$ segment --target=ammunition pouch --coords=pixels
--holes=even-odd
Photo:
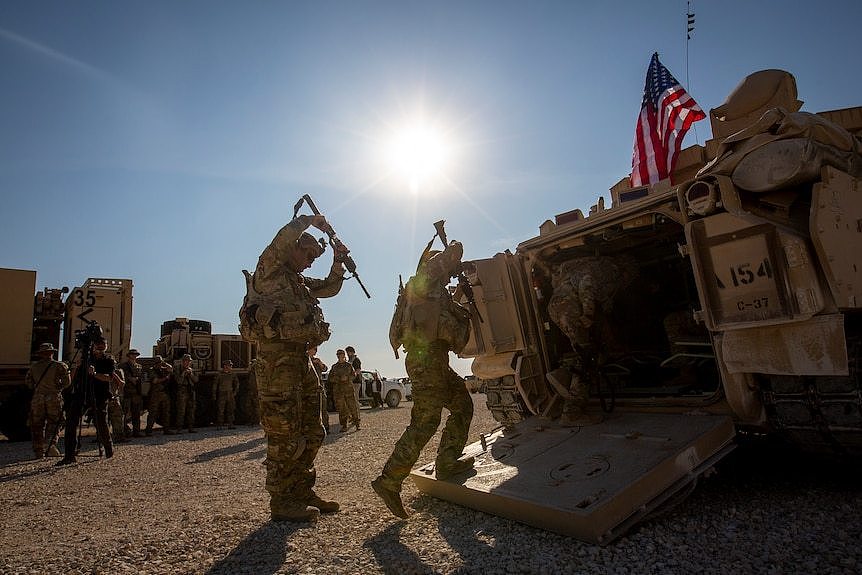
[[[255,291],[253,284],[253,275],[243,270],[246,276],[247,292],[239,312],[240,323],[239,330],[244,339],[255,342],[260,342],[277,339],[296,342],[307,342],[312,345],[319,345],[330,338],[329,324],[323,320],[323,315],[316,300],[301,285],[297,291],[298,299],[289,309],[275,303],[269,298]]]

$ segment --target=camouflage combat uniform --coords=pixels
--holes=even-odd
[[[119,365],[125,376],[125,385],[123,391],[123,408],[128,418],[126,429],[126,434],[129,435],[129,422],[131,425],[131,434],[134,438],[140,436],[140,432],[141,414],[143,409],[142,382],[143,367],[135,361],[128,360]]]
[[[194,425],[196,406],[196,395],[195,384],[197,384],[199,378],[190,365],[191,357],[186,355],[180,364],[174,369],[174,379],[176,383],[176,412],[175,423],[178,430],[186,426],[189,432],[194,432]]]
[[[466,442],[473,411],[473,404],[463,379],[449,367],[449,351],[462,351],[469,336],[469,312],[455,301],[446,288],[450,278],[458,273],[463,248],[460,243],[452,241],[443,252],[425,252],[417,272],[404,287],[405,306],[397,308],[389,335],[395,349],[402,342],[407,353],[405,361],[407,373],[413,383],[413,406],[409,425],[398,441],[381,474],[371,485],[395,515],[406,517],[399,495],[402,483],[419,457],[420,452],[437,430],[441,420],[441,412],[444,408],[451,412],[445,423],[438,449],[435,466],[437,478],[444,479],[473,467],[473,459],[459,460]]]
[[[123,406],[123,400],[125,383],[123,370],[116,369],[110,385],[111,397],[107,404],[108,419],[111,426],[111,432],[114,443],[123,443],[127,441],[125,430],[125,422]]]
[[[261,422],[267,437],[266,488],[269,493],[272,520],[315,521],[320,511],[337,511],[338,504],[321,500],[313,490],[316,478],[314,460],[324,437],[320,407],[320,381],[306,350],[327,340],[330,336],[329,324],[325,322],[317,298],[334,296],[340,291],[343,280],[343,269],[339,260],[335,260],[326,279],[307,278],[301,274],[324,249],[304,230],[313,223],[313,217],[302,215],[280,229],[271,243],[261,254],[254,275],[247,274],[247,294],[240,312],[240,329],[246,339],[258,342],[258,360],[255,366],[255,377],[258,388]],[[311,259],[305,264],[296,263],[300,253]]]
[[[154,423],[157,421],[162,425],[164,434],[171,434],[170,423],[171,418],[170,407],[170,398],[167,387],[173,369],[167,364],[157,359],[157,363],[153,367],[151,371],[151,384],[148,397],[148,414],[146,428],[146,435],[151,435]]]
[[[350,425],[355,425],[358,430],[361,422],[353,384],[354,371],[350,363],[346,361],[339,361],[330,368],[328,376],[334,398],[335,406],[338,413],[340,429],[343,433]]]
[[[327,371],[328,367],[324,362],[309,350],[308,352],[317,375],[321,382],[320,410],[321,420],[322,424],[326,433],[330,433],[329,420],[329,415],[327,407],[327,397],[326,388],[321,377],[323,373]],[[317,348],[313,348],[316,352]]]
[[[55,360],[49,355],[40,352],[43,358],[31,364],[26,376],[26,384],[33,392],[30,408],[29,420],[33,450],[36,457],[43,457],[52,447],[56,449],[56,444],[60,428],[63,423],[63,409],[61,391],[70,385],[70,375],[65,364]],[[48,442],[47,448],[45,442],[46,437]],[[49,348],[53,352],[53,345]],[[47,351],[48,347],[42,346]]]
[[[226,422],[229,428],[233,428],[236,404],[236,398],[239,388],[239,381],[237,375],[231,372],[223,371],[216,376],[213,388],[213,398],[216,403],[216,418],[215,425],[220,426]]]
[[[636,267],[631,259],[625,256],[609,257],[586,256],[563,263],[552,276],[554,291],[548,306],[548,312],[551,319],[570,340],[574,353],[573,376],[569,385],[569,397],[565,399],[563,408],[564,420],[568,419],[573,423],[582,424],[594,422],[597,418],[584,415],[583,411],[588,401],[589,385],[584,373],[586,359],[584,355],[594,350],[598,335],[605,326],[599,324],[612,310],[615,296],[633,281]]]

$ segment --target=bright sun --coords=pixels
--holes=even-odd
[[[386,153],[386,160],[389,168],[393,173],[407,181],[412,192],[418,193],[432,185],[435,178],[442,176],[449,160],[449,146],[440,130],[421,121],[416,121],[403,127],[394,133],[387,146]]]

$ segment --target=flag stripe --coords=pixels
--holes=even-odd
[[[631,185],[635,187],[654,183],[669,176],[673,171],[685,134],[693,123],[707,117],[690,95],[660,62],[656,52],[652,57],[647,73],[641,110],[636,129],[632,163]]]

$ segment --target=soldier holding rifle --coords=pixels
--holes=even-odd
[[[459,241],[447,242],[442,220],[434,224],[438,232],[423,252],[416,273],[401,290],[390,328],[390,341],[395,352],[402,344],[407,353],[405,360],[406,371],[413,383],[413,404],[410,423],[396,444],[379,477],[372,482],[372,487],[393,514],[402,518],[408,517],[400,498],[402,483],[417,460],[421,451],[438,429],[444,408],[450,412],[442,433],[435,463],[436,479],[444,480],[472,469],[474,458],[461,459],[473,413],[473,404],[464,381],[449,365],[449,351],[460,352],[468,342],[470,323],[470,312],[459,304],[447,288],[451,278],[461,275],[463,248]],[[442,251],[432,250],[431,245],[438,235],[446,247]]]
[[[318,298],[332,297],[341,290],[348,250],[336,237],[327,220],[306,196],[296,206],[294,219],[279,230],[270,244],[261,254],[254,274],[246,272],[247,294],[240,312],[240,329],[245,339],[259,343],[259,365],[256,370],[262,425],[267,436],[266,488],[270,495],[272,521],[315,521],[320,513],[339,511],[338,502],[323,500],[313,489],[316,478],[314,460],[324,438],[320,409],[320,381],[307,352],[307,348],[323,343],[330,338],[329,324],[325,322]],[[310,225],[330,235],[334,256],[329,273],[324,280],[302,275],[325,250],[324,244],[305,231]],[[315,215],[295,215],[303,200],[307,200]]]

